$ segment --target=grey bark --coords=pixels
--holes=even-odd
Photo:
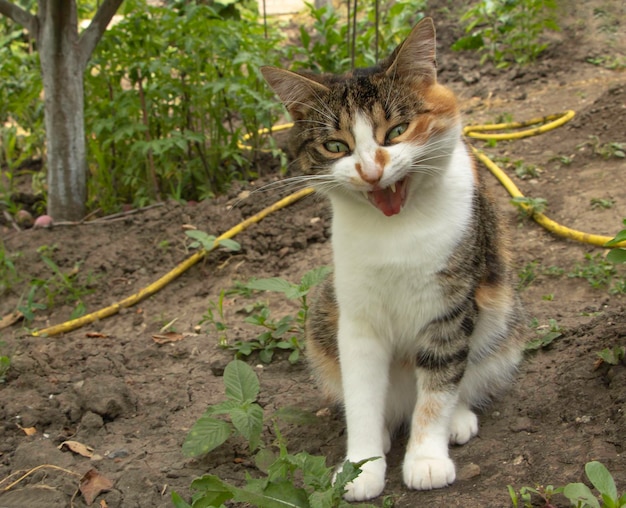
[[[7,0],[0,0],[0,13],[25,27],[36,41],[40,57],[45,106],[46,150],[48,189],[47,212],[54,220],[76,221],[84,218],[87,193],[87,164],[84,122],[84,74],[89,58],[123,0],[104,0],[101,4],[87,29],[79,35],[78,26],[76,0],[38,0],[38,15],[33,15]]]

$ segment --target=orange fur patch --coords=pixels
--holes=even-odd
[[[475,295],[476,302],[480,309],[485,309],[500,310],[503,312],[511,306],[513,297],[512,291],[509,286],[505,285],[481,284],[477,289]]]

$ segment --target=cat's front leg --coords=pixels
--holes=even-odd
[[[347,429],[347,461],[356,462],[366,459],[373,459],[362,465],[360,475],[346,486],[345,498],[350,501],[361,501],[374,498],[380,495],[384,487],[386,467],[385,452],[387,430],[385,426],[385,399],[388,385],[389,353],[386,347],[376,336],[370,326],[360,321],[340,317],[339,336],[339,347]]]
[[[403,466],[403,476],[405,484],[410,488],[420,490],[427,490],[444,487],[454,482],[456,475],[454,463],[449,457],[448,447],[449,437],[449,428],[452,416],[458,397],[455,390],[449,391],[435,391],[422,387],[418,392],[418,398],[411,424],[411,431]]]

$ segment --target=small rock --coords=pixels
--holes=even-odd
[[[510,429],[511,431],[516,433],[521,432],[535,432],[535,428],[531,419],[527,417],[521,417],[511,424]]]
[[[478,476],[482,473],[479,465],[473,463],[470,463],[461,468],[456,477],[460,480],[467,480]]]
[[[98,414],[105,420],[113,420],[118,417],[133,410],[134,404],[129,390],[124,381],[116,377],[109,375],[98,375],[91,378],[87,378],[77,392],[83,409]]]

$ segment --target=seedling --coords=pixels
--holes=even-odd
[[[606,348],[601,351],[597,353],[597,355],[601,361],[610,365],[616,366],[623,362],[623,361],[626,356],[626,347],[617,345],[612,348]]]
[[[4,384],[6,381],[6,375],[10,367],[11,362],[9,356],[5,355],[0,355],[0,384]],[[5,342],[0,340],[0,348],[5,347]]]
[[[288,359],[291,363],[296,363],[299,359],[303,349],[301,339],[305,332],[305,327],[308,311],[307,295],[311,289],[325,279],[332,270],[328,267],[319,267],[304,274],[299,284],[294,284],[282,278],[254,279],[244,284],[238,283],[233,292],[249,297],[256,291],[269,291],[282,293],[289,299],[299,301],[300,307],[296,316],[287,315],[275,320],[271,315],[271,311],[267,304],[258,302],[246,308],[246,312],[250,314],[244,321],[263,330],[253,340],[239,341],[229,344],[227,335],[228,325],[225,320],[223,308],[225,292],[221,291],[219,300],[215,303],[211,303],[200,324],[207,322],[213,325],[219,337],[219,345],[234,351],[237,358],[248,357],[254,353],[258,353],[260,360],[265,363],[271,363],[276,350],[290,351]]]
[[[572,506],[579,508],[626,508],[626,493],[619,496],[613,477],[604,465],[596,461],[585,464],[585,472],[592,486],[600,493],[602,504],[587,485],[580,483],[571,483],[563,487],[555,487],[551,485],[536,488],[526,487],[521,487],[518,494],[510,484],[507,488],[514,508],[531,508],[538,505],[532,503],[532,495],[540,496],[544,508],[554,508],[552,501],[554,496],[561,495],[568,499]]]
[[[608,198],[609,199],[599,198],[593,198],[590,200],[591,208],[594,209],[608,209],[612,208],[615,204],[615,200]]]
[[[602,505],[598,500],[589,487],[582,483],[573,483],[569,484],[563,488],[563,495],[569,499],[577,508],[619,508],[626,507],[626,492],[619,497],[613,477],[604,465],[597,461],[593,461],[585,464],[585,472],[589,480],[594,487],[601,495]]]
[[[189,247],[193,249],[201,248],[207,251],[211,251],[218,245],[224,247],[228,250],[233,251],[238,251],[242,248],[239,243],[230,239],[222,239],[218,240],[215,236],[199,230],[186,230],[185,234],[193,240],[190,244]]]
[[[547,207],[547,200],[539,197],[535,198],[527,197],[516,197],[511,200],[512,204],[520,209],[521,215],[524,217],[531,217],[536,214],[540,214],[544,212]]]
[[[537,321],[535,318],[531,326],[535,327],[538,337],[535,339],[528,342],[525,347],[525,351],[534,351],[548,347],[553,341],[562,336],[562,330],[555,319],[550,319],[548,325],[539,326]]]
[[[589,254],[585,254],[586,263],[577,263],[572,272],[568,273],[569,278],[585,278],[593,288],[600,288],[608,286],[612,278],[617,273],[612,262],[606,259],[600,253],[593,255]]]

